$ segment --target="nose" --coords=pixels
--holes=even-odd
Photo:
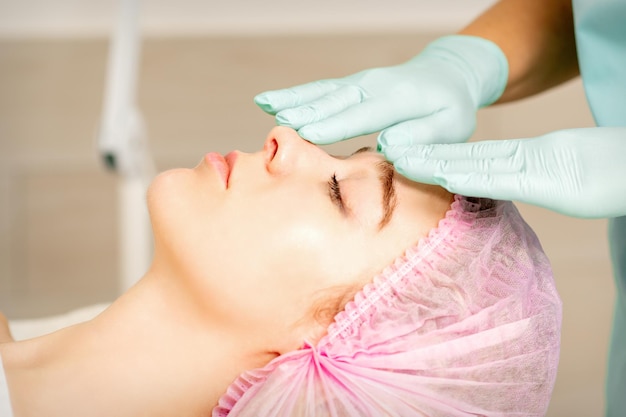
[[[276,174],[286,174],[296,169],[300,169],[308,167],[314,167],[316,163],[324,155],[328,156],[324,151],[299,136],[296,131],[290,128],[282,126],[277,126],[270,131],[266,139],[263,149],[267,167],[270,172]]]

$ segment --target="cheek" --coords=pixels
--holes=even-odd
[[[248,271],[253,280],[247,282],[247,288],[243,289],[236,300],[248,308],[249,320],[259,320],[258,325],[280,329],[290,328],[298,321],[307,317],[314,300],[318,298],[322,291],[329,288],[355,283],[364,264],[360,261],[355,261],[354,241],[348,236],[338,236],[338,230],[325,227],[322,225],[300,224],[293,227],[284,229],[284,233],[277,233],[267,240],[261,250],[263,254],[263,258],[256,258],[256,267]]]
[[[327,265],[336,252],[337,245],[341,239],[335,231],[322,224],[316,224],[308,221],[296,223],[271,236],[267,243],[270,250],[268,254],[272,262],[269,268],[279,272],[281,267],[286,271],[290,271],[291,278],[303,281],[310,276],[319,276],[327,272]]]
[[[307,205],[294,204],[288,207],[274,207],[269,213],[257,217],[255,221],[243,221],[236,224],[242,233],[231,235],[233,246],[223,246],[216,275],[231,276],[229,286],[221,288],[222,300],[230,300],[224,308],[245,308],[250,320],[273,321],[293,321],[302,317],[309,308],[312,297],[316,291],[336,285],[340,285],[354,277],[358,266],[362,266],[362,262],[353,262],[353,247],[361,242],[347,227],[329,218],[323,209],[316,210],[311,202]],[[257,205],[255,209],[266,209]]]
[[[302,273],[319,270],[319,266],[317,262],[338,240],[346,231],[342,229],[340,224],[336,223],[327,209],[312,198],[304,197],[288,201],[277,198],[264,201],[263,197],[258,199],[254,205],[248,205],[248,210],[252,210],[256,213],[241,213],[241,219],[246,219],[238,225],[244,238],[238,240],[240,245],[256,255],[259,262],[259,272],[265,272],[265,275],[273,275],[284,269],[294,272],[298,271]]]

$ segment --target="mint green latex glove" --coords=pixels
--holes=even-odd
[[[384,130],[378,139],[388,143],[398,140],[409,143],[461,142],[467,140],[475,129],[477,108],[491,104],[497,100],[503,92],[508,76],[508,64],[502,51],[492,42],[478,37],[454,35],[437,39],[431,43],[417,56],[401,65],[370,69],[342,78],[322,80],[285,89],[265,92],[254,97],[256,104],[268,113],[275,115],[277,123],[296,129],[301,137],[318,144],[327,144],[357,136]]]
[[[416,181],[440,185],[454,193],[470,196],[520,201],[572,216],[584,218],[616,217],[626,215],[626,127],[600,127],[557,131],[536,138],[454,144],[401,146],[393,145],[382,148],[383,152],[400,173]]]

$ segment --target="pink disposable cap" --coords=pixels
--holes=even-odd
[[[524,221],[512,203],[456,196],[451,208],[435,229],[375,278],[336,316],[327,333],[318,343],[278,357],[262,368],[244,373],[230,386],[213,411],[213,417],[320,417],[367,417],[544,416],[554,384],[559,358],[561,303],[556,290],[550,265],[535,234]]]

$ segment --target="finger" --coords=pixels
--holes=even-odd
[[[434,144],[421,147],[416,145],[415,149],[416,153],[420,153],[429,159],[438,160],[468,160],[491,159],[501,159],[510,158],[520,151],[520,146],[528,140],[513,139],[511,140],[496,140],[457,144]]]
[[[416,160],[428,160],[429,163],[440,163],[443,161],[475,161],[483,159],[520,159],[520,156],[531,140],[523,139],[513,139],[515,140],[487,141],[475,142],[471,143],[451,144],[409,145],[395,145],[391,144],[381,148],[388,159],[394,161],[405,156],[410,157]]]
[[[522,173],[514,173],[493,175],[482,173],[473,173],[469,174],[447,174],[437,175],[433,177],[434,183],[441,186],[451,192],[457,194],[474,197],[482,197],[503,200],[512,200],[524,202],[530,202],[527,197],[529,194],[526,189],[526,182]]]
[[[418,119],[409,120],[390,127],[382,131],[377,140],[380,149],[395,145],[418,145],[440,143],[454,143],[463,142],[469,139],[475,128],[475,117],[464,123],[450,111],[440,111]]]
[[[409,111],[405,108],[398,107],[397,102],[390,102],[389,97],[383,96],[364,100],[347,108],[342,112],[317,123],[305,125],[299,131],[300,136],[317,144],[322,145],[376,132],[389,126],[400,125],[407,122],[409,118],[434,116],[434,124],[442,126],[446,124],[445,119],[450,118],[450,114],[437,117],[438,112],[430,114],[416,112],[421,109],[414,108]],[[405,133],[405,137],[409,137],[410,133]]]
[[[276,116],[276,120],[278,124],[298,129],[308,124],[316,123],[342,112],[348,108],[361,102],[362,96],[358,87],[352,86],[344,86],[313,101],[301,106],[280,111]]]
[[[430,179],[434,176],[465,175],[480,173],[494,175],[514,174],[524,171],[525,161],[523,157],[524,153],[520,149],[523,141],[493,141],[462,144],[449,144],[416,146],[393,146],[385,149],[384,154],[396,167],[402,173],[413,180],[420,181]]]
[[[254,97],[254,102],[264,111],[273,115],[285,109],[300,106],[304,104],[317,99],[338,89],[341,86],[333,80],[321,80],[284,89],[268,91],[261,93]]]
[[[342,112],[331,116],[319,122],[306,125],[299,130],[300,136],[316,144],[327,144],[378,131],[388,126],[404,121],[396,112],[389,112],[388,100],[384,98],[372,98],[347,108]]]

